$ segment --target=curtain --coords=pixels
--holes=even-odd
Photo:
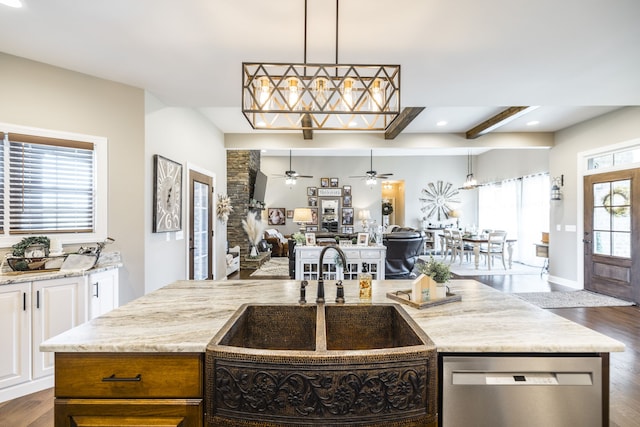
[[[536,257],[534,243],[541,241],[541,231],[548,231],[549,209],[549,193],[550,183],[548,173],[531,176],[489,184],[479,188],[479,229],[503,230],[507,232],[507,237],[517,239],[517,243],[514,246],[513,261],[536,266],[541,266],[544,260]]]

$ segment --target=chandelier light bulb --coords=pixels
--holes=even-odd
[[[259,108],[264,110],[269,109],[267,106],[270,99],[270,91],[271,93],[269,80],[267,77],[263,77],[260,79],[259,94],[258,98],[259,100]]]
[[[288,99],[289,107],[293,109],[298,102],[300,95],[298,84],[298,79],[294,78],[290,78],[289,80],[288,95]]]
[[[371,90],[370,109],[375,110],[382,111],[384,104],[384,92],[381,86],[381,79],[377,78],[373,82]]]
[[[343,86],[343,97],[344,109],[348,111],[352,110],[354,102],[353,97],[353,80],[349,79],[345,79]]]

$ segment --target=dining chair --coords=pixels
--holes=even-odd
[[[470,256],[473,255],[473,246],[465,243],[462,239],[462,233],[458,230],[451,230],[451,234],[452,244],[453,248],[452,251],[451,263],[453,263],[458,256],[460,259],[460,264],[462,264],[463,259],[465,256],[467,261],[470,261]]]
[[[444,229],[441,235],[441,254],[443,259],[445,259],[450,255],[451,247],[452,247],[451,230],[449,229]]]
[[[482,245],[480,248],[480,254],[485,256],[488,268],[490,270],[492,266],[492,259],[495,257],[500,257],[504,268],[506,271],[505,254],[506,237],[507,233],[504,231],[494,231],[489,234],[487,240],[487,245],[483,247]]]

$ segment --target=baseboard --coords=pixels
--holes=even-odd
[[[31,394],[54,386],[54,375],[49,375],[49,376],[35,380],[30,381],[0,390],[0,403]]]
[[[570,287],[579,290],[583,289],[583,286],[582,286],[575,281],[573,281],[558,277],[549,275],[547,280],[550,282],[560,285]]]

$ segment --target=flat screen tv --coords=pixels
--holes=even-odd
[[[265,195],[267,182],[267,177],[262,171],[257,171],[256,178],[252,198],[259,202],[264,203],[265,199]]]

